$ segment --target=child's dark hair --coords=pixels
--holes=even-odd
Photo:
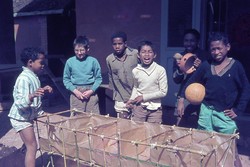
[[[85,36],[80,36],[76,37],[73,43],[73,45],[74,49],[76,45],[84,45],[82,46],[86,49],[89,49],[89,39]]]
[[[113,42],[113,39],[116,38],[122,38],[124,43],[125,42],[127,41],[127,34],[125,32],[119,31],[117,32],[115,32],[111,37],[111,42]]]
[[[184,37],[186,34],[190,34],[194,35],[197,40],[200,40],[200,33],[195,29],[188,29],[184,31]]]
[[[143,46],[150,46],[155,54],[155,47],[151,41],[143,40],[145,41],[141,41],[138,46],[138,52],[140,52]]]
[[[43,53],[45,52],[40,49],[41,48],[35,47],[27,47],[29,48],[24,48],[20,56],[21,60],[24,65],[28,65],[27,64],[29,60],[36,61],[34,60],[38,59],[39,55],[41,54],[46,55]]]
[[[209,44],[214,41],[221,41],[226,45],[230,43],[229,40],[228,35],[226,33],[222,32],[211,32],[209,35],[208,42]]]

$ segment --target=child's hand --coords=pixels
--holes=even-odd
[[[38,88],[32,95],[35,97],[39,97],[44,95],[44,91],[45,92],[43,88]]]
[[[35,97],[39,97],[44,95],[44,89],[42,88],[38,88],[34,93],[30,94],[29,95],[29,100],[32,102]]]
[[[176,53],[173,57],[176,61],[180,61],[181,60],[183,56],[179,53]]]
[[[178,98],[177,108],[178,116],[181,117],[184,115],[184,98],[180,98],[179,100]]]
[[[135,102],[132,100],[128,100],[126,103],[126,108],[128,109],[132,109],[133,108],[133,104]]]
[[[198,58],[196,58],[194,62],[194,67],[199,67],[199,65],[200,65],[202,61]]]
[[[224,110],[224,114],[232,119],[236,118],[237,116],[237,115],[234,111],[233,109],[227,109],[229,110]]]
[[[85,98],[83,94],[83,92],[82,94],[79,90],[75,89],[74,88],[73,92],[77,98],[81,100],[85,99]]]
[[[42,89],[44,89],[45,94],[46,92],[50,93],[54,92],[53,91],[52,87],[51,87],[47,85],[48,86],[43,87]]]
[[[137,96],[133,101],[134,104],[139,105],[142,101],[143,103],[143,96],[141,95],[142,96]]]
[[[87,90],[82,93],[85,99],[87,99],[95,92],[92,90]]]

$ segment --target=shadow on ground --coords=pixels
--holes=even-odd
[[[9,118],[8,117],[8,113],[10,112],[6,111],[2,111],[0,114],[0,120],[1,124],[0,129],[0,138],[2,138],[7,132],[8,134],[8,131],[12,128],[10,124]]]

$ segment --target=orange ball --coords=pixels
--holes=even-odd
[[[186,98],[191,104],[195,105],[199,105],[203,100],[205,96],[205,88],[202,84],[198,83],[193,83],[191,84],[186,88],[185,93]]]

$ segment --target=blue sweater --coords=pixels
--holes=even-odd
[[[101,70],[100,64],[99,63],[96,58],[88,55],[82,60],[78,60],[76,56],[72,57],[67,60],[64,69],[63,80],[64,86],[65,84],[66,89],[70,90],[71,92],[78,86],[92,85],[92,90],[95,91],[100,85],[102,81]]]
[[[227,69],[220,75],[215,74],[213,66],[211,62],[205,61],[197,70],[191,77],[185,85],[181,93],[181,96],[184,97],[184,93],[187,86],[193,82],[197,82],[201,83],[205,86],[206,90],[206,94],[203,102],[205,105],[214,107],[218,111],[222,111],[233,108],[235,112],[243,112],[245,109],[250,98],[250,86],[245,72],[242,65],[239,61],[232,59],[231,63]]]

